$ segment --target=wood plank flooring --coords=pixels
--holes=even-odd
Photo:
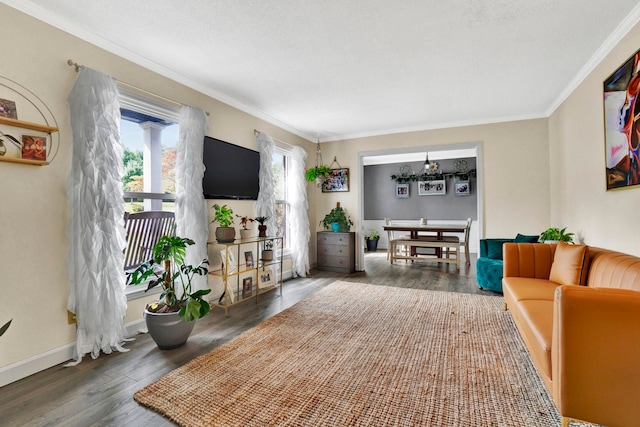
[[[221,309],[213,308],[211,314],[198,321],[186,345],[178,349],[166,351],[159,350],[148,334],[137,335],[134,341],[127,344],[130,352],[102,355],[97,359],[86,358],[76,367],[57,366],[6,386],[0,389],[0,426],[169,426],[174,425],[160,415],[137,404],[132,397],[133,393],[196,357],[208,352],[336,280],[345,280],[357,283],[490,295],[500,295],[487,291],[480,291],[475,280],[475,256],[469,267],[462,265],[459,273],[454,266],[430,262],[398,263],[392,266],[387,262],[385,251],[365,254],[365,271],[351,274],[312,271],[310,277],[285,281],[282,298],[277,291],[265,294],[258,304],[248,301],[230,308],[226,317]]]

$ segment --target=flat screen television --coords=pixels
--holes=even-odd
[[[204,140],[203,161],[206,168],[203,179],[203,191],[205,199],[225,199],[248,200],[257,200],[259,189],[259,179],[260,157],[259,152],[206,136]]]

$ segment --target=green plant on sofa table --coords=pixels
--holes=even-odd
[[[542,242],[551,241],[555,242],[559,241],[563,241],[569,243],[573,243],[573,237],[574,233],[566,232],[566,227],[561,229],[555,228],[553,227],[548,229],[541,233],[539,240]]]

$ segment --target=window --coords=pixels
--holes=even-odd
[[[179,125],[179,113],[178,108],[120,88],[121,115],[120,130],[121,141],[123,145],[123,184],[127,239],[127,247],[125,251],[125,269],[132,269],[151,258],[152,249],[162,235],[173,232],[174,228],[175,194],[176,189],[175,172]],[[130,297],[141,292],[133,285],[127,293]],[[154,212],[149,211],[158,211],[171,212],[171,215]]]
[[[178,122],[179,114],[177,109],[133,93],[120,89],[121,111],[121,140],[124,146],[123,163],[124,170],[123,187],[125,194],[125,212],[149,211],[174,211],[175,197],[175,166],[179,126]]]
[[[283,249],[288,247],[288,229],[287,218],[289,210],[289,204],[287,200],[287,171],[289,151],[281,147],[276,146],[273,155],[273,159],[272,166],[274,183],[275,203],[276,216],[275,220],[276,224],[276,235],[283,237]]]

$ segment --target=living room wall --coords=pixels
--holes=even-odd
[[[484,229],[479,230],[480,237],[511,237],[519,233],[536,234],[549,226],[550,213],[549,209],[548,128],[548,119],[526,120],[376,136],[332,142],[322,144],[323,156],[328,159],[337,156],[342,167],[349,167],[351,176],[350,193],[322,193],[316,189],[316,217],[321,218],[338,202],[345,207],[354,221],[361,217],[359,210],[359,193],[362,171],[358,169],[358,153],[364,152],[369,153],[411,147],[442,146],[480,141],[482,150],[482,170],[484,209],[483,213]],[[364,232],[355,221],[355,231]]]
[[[50,165],[41,167],[0,162],[0,218],[2,289],[0,301],[0,325],[13,318],[12,326],[0,339],[0,387],[8,371],[41,358],[51,361],[63,354],[71,354],[71,347],[75,340],[75,325],[68,325],[66,310],[69,285],[66,270],[67,241],[65,236],[68,214],[66,192],[67,178],[70,172],[72,139],[67,98],[76,77],[74,70],[65,63],[69,58],[110,75],[125,82],[161,96],[210,111],[208,135],[250,148],[255,149],[254,129],[258,129],[288,143],[302,146],[310,153],[315,152],[314,144],[280,128],[106,51],[0,3],[0,14],[3,18],[3,56],[0,75],[16,82],[38,95],[51,110],[59,125],[60,145],[58,155]],[[150,298],[129,301],[125,323],[140,321],[143,307]],[[252,213],[254,202],[230,201],[229,205],[238,213]],[[312,166],[314,159],[311,155],[307,165]],[[310,206],[314,210],[314,201],[311,197]],[[48,368],[45,361],[39,369]]]
[[[568,227],[569,231],[575,232],[584,243],[640,256],[640,240],[638,236],[636,215],[640,209],[640,190],[638,186],[620,190],[606,191],[605,168],[603,95],[603,81],[640,48],[640,25],[636,25],[606,56],[559,107],[551,115],[549,122],[551,189],[551,226]]]

